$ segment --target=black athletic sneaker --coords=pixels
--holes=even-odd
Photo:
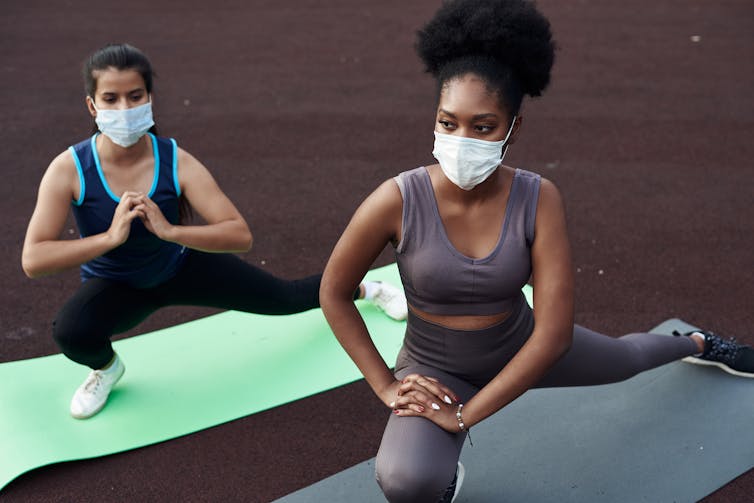
[[[462,463],[458,462],[457,466],[457,470],[454,478],[452,482],[445,491],[443,496],[439,503],[453,503],[458,495],[462,486],[465,475],[465,469]]]
[[[698,333],[705,337],[705,348],[703,354],[696,356],[689,356],[682,360],[687,362],[702,365],[716,366],[733,375],[750,378],[754,378],[754,348],[747,345],[738,344],[733,338],[726,340],[709,331],[696,330],[682,334],[676,331],[672,333],[677,336],[689,336]]]

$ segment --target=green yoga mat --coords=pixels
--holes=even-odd
[[[171,439],[280,405],[357,380],[362,376],[332,334],[320,310],[316,309],[299,314],[284,316],[265,316],[229,311],[187,323],[115,342],[115,348],[125,363],[126,373],[111,394],[108,404],[98,415],[83,421],[71,418],[68,411],[71,395],[89,371],[58,355],[0,364],[0,489],[24,472],[53,463],[107,455]],[[368,302],[356,301],[378,348],[387,362],[393,363],[402,342],[406,322],[393,321]],[[369,271],[367,278],[401,284],[395,264]]]

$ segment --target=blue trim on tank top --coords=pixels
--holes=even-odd
[[[157,139],[154,134],[147,132],[150,138],[152,143],[153,154],[155,162],[154,166],[154,170],[153,183],[147,196],[151,198],[156,190],[159,181],[160,167],[160,159],[158,146]]]
[[[98,132],[93,135],[91,139],[91,148],[97,172],[104,189],[111,199],[118,203],[120,202],[120,198],[115,195],[111,190],[104,175],[96,147],[96,138],[100,133]],[[147,133],[151,138],[154,161],[154,170],[153,181],[148,196],[151,198],[156,190],[159,178],[159,172],[160,160],[159,153],[155,136],[151,133]]]
[[[81,166],[80,160],[73,146],[70,146],[69,149],[71,153],[74,160],[79,179],[80,193],[78,200],[77,200],[72,203],[76,206],[80,206],[83,202],[85,196],[85,192],[86,186],[82,167]]]
[[[176,191],[176,195],[180,197],[181,193],[180,186],[178,179],[177,168],[178,170],[178,160],[177,143],[174,138],[170,138],[173,148],[173,180],[175,191]]]

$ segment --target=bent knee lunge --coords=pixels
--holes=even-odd
[[[457,461],[441,464],[449,466],[438,466],[436,460],[426,459],[420,462],[409,465],[386,463],[376,464],[375,478],[387,500],[392,503],[436,503],[441,500],[456,476]]]
[[[418,417],[399,417],[392,414],[388,421],[376,459],[375,466],[376,479],[387,500],[391,502],[428,502],[435,503],[440,501],[455,477],[464,437],[446,432],[427,419]]]
[[[112,359],[114,355],[108,334],[98,334],[93,330],[89,330],[85,327],[80,327],[73,323],[65,321],[61,323],[57,319],[53,324],[52,336],[61,351],[66,357],[75,362],[93,369],[99,369],[107,365]]]

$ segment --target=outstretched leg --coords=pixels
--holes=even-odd
[[[690,337],[677,337],[647,333],[632,333],[619,338],[610,337],[576,325],[574,329],[573,343],[569,351],[554,365],[537,385],[537,388],[597,385],[622,381],[642,372],[700,352],[699,343]]]
[[[261,314],[277,315],[292,314],[319,307],[319,292],[322,274],[317,274],[299,279],[288,280],[273,275],[231,254],[215,254],[191,251],[179,273],[169,281],[155,288],[155,295],[165,305],[196,305]],[[405,319],[407,312],[405,297],[399,289],[382,282],[365,282],[354,294],[354,299],[364,297],[376,305],[393,319]]]
[[[318,294],[321,275],[314,275],[300,279],[288,280],[277,277],[231,254],[214,254],[191,250],[182,268],[174,278],[155,288],[155,295],[166,305],[196,305],[271,315],[290,314],[314,308],[319,306]]]

